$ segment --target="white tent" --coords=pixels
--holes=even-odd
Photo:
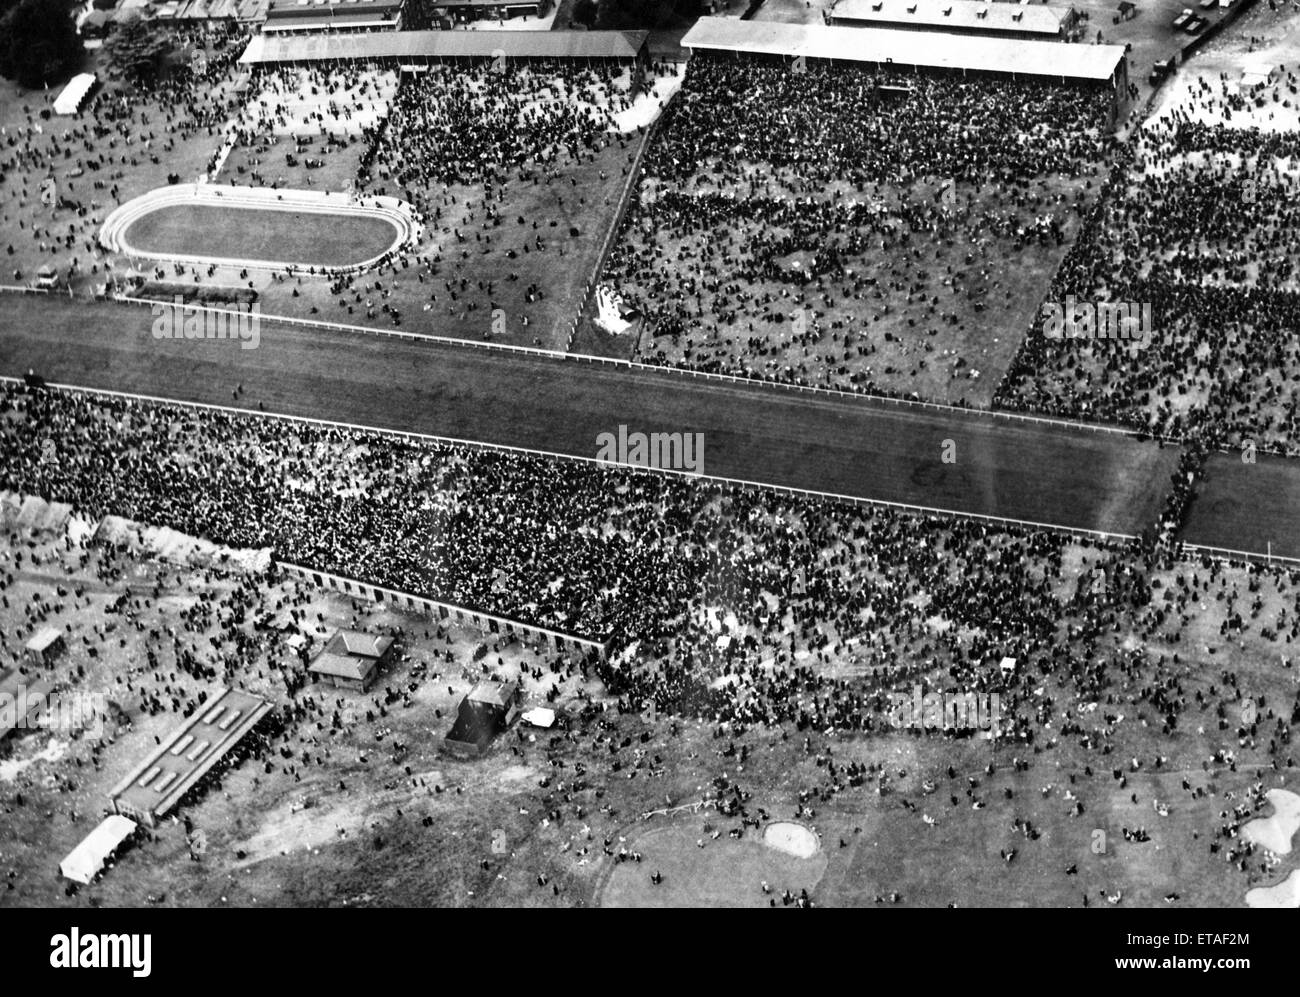
[[[555,724],[556,715],[554,711],[548,708],[536,707],[522,714],[522,720],[530,725],[546,729],[550,728]]]
[[[1274,65],[1264,62],[1257,62],[1247,64],[1244,68],[1241,83],[1242,87],[1248,89],[1258,86],[1267,85],[1272,79],[1276,69]]]
[[[66,878],[84,884],[89,884],[95,875],[100,872],[109,856],[134,832],[137,826],[135,822],[123,816],[114,814],[107,817],[60,863],[60,872]]]
[[[61,115],[74,115],[79,111],[89,92],[96,82],[96,78],[93,74],[81,73],[71,79],[54,103],[54,113]]]

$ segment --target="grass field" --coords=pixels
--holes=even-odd
[[[382,217],[197,204],[173,204],[157,208],[132,222],[123,234],[127,244],[141,253],[273,262],[309,267],[336,267],[354,265],[379,256],[393,246],[397,233],[393,223]]]
[[[227,340],[154,340],[145,307],[33,297],[6,297],[0,317],[0,373],[18,375],[33,367],[52,381],[228,405],[236,383],[244,384],[241,406],[293,414],[595,458],[600,434],[627,424],[633,431],[702,432],[707,474],[886,501],[1135,535],[1154,522],[1179,451],[1124,435],[852,398],[818,397],[778,388],[721,384],[676,373],[621,369],[409,341],[289,327],[263,320],[259,348],[246,350]],[[945,447],[956,461],[944,463]]]
[[[626,861],[613,867],[599,894],[599,904],[604,907],[726,907],[741,906],[767,907],[773,894],[764,893],[760,884],[767,882],[779,901],[782,890],[797,894],[805,888],[811,895],[825,872],[827,861],[823,853],[804,859],[781,853],[760,840],[757,831],[742,839],[724,837],[713,839],[710,832],[701,832],[712,816],[707,811],[695,818],[678,818],[668,827],[648,825],[648,831],[630,836],[626,848],[641,853],[641,861]],[[649,877],[657,872],[663,881],[653,884]]]
[[[1188,543],[1300,559],[1300,460],[1259,454],[1256,463],[1244,463],[1240,452],[1213,455],[1205,464],[1203,480],[1198,484],[1198,492],[1179,538]]]
[[[311,144],[303,146],[290,135],[267,135],[257,145],[237,144],[232,148],[216,178],[216,182],[268,186],[291,189],[311,189],[338,192],[344,191],[350,182],[355,183],[359,167],[368,147],[368,140],[359,136],[343,137],[327,147],[322,136],[313,137]],[[310,167],[306,165],[308,158],[323,165]],[[297,164],[291,166],[286,158],[292,154]]]

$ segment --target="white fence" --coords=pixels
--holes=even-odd
[[[285,561],[276,561],[277,567],[285,573],[343,594],[388,604],[398,609],[425,613],[432,618],[476,625],[485,633],[522,636],[538,641],[557,651],[575,650],[581,653],[594,654],[604,660],[608,654],[608,643],[589,639],[427,597],[414,595]]]
[[[1088,423],[1005,410],[981,409],[886,395],[806,385],[792,382],[703,371],[687,368],[495,342],[470,340],[428,333],[420,333],[258,312],[259,318],[265,322],[386,337],[522,355],[555,361],[595,364],[628,370],[681,376],[777,391],[846,399],[865,404],[882,404],[957,414],[967,418],[986,418],[1032,423],[1079,431],[1107,433],[1125,436],[1152,435],[1133,428],[1101,423]],[[119,295],[111,300],[134,305],[172,307],[175,302]],[[191,303],[184,306],[199,311],[224,312],[229,310]],[[1179,443],[1173,438],[1164,438],[1166,442]]]

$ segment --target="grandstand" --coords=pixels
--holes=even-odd
[[[461,21],[472,21],[482,19],[504,20],[519,17],[545,17],[552,8],[552,0],[426,0],[428,10],[434,15]]]
[[[827,14],[827,22],[833,25],[882,27],[903,30],[935,31],[1016,39],[1063,40],[1068,38],[1079,20],[1077,12],[1069,6],[1025,5],[998,3],[987,0],[838,0]]]
[[[430,30],[426,31],[372,32],[337,34],[260,34],[253,37],[239,60],[243,65],[277,67],[325,62],[412,65],[471,59],[483,60],[501,58],[519,60],[542,59],[584,60],[602,62],[649,62],[648,31],[495,31],[487,32]]]
[[[1127,86],[1127,60],[1123,45],[1063,45],[1058,43],[970,36],[948,33],[924,33],[882,28],[855,28],[748,21],[703,16],[681,41],[693,53],[710,52],[849,63],[869,63],[882,68],[956,72],[964,76],[973,73],[1067,81],[1107,82],[1121,90]]]
[[[406,0],[270,0],[262,29],[264,33],[331,31],[346,31],[401,30]]]
[[[223,689],[209,699],[108,793],[115,812],[132,818],[151,827],[164,817],[272,710],[271,704],[262,698],[243,691]]]

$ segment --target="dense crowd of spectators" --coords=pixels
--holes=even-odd
[[[989,307],[985,321],[996,321],[1011,297],[1002,280],[1006,266],[1029,265],[1042,249],[1061,247],[1109,142],[1105,129],[1110,97],[1100,88],[878,72],[860,66],[796,67],[753,60],[696,58],[690,63],[681,93],[664,114],[605,278],[650,320],[642,355],[654,362],[745,376],[889,394],[908,393],[907,372],[946,365],[950,374],[938,387],[949,400],[961,400],[979,371],[969,318]],[[963,340],[950,357],[940,333]]]
[[[625,67],[619,73],[566,60],[542,60],[525,62],[434,65],[401,88],[374,153],[376,168],[404,188],[423,189],[435,184],[499,183],[527,168],[544,169],[567,153],[573,159],[590,153],[613,126],[615,113],[632,105],[631,76]]]
[[[996,395],[999,406],[1112,422],[1189,441],[1210,440],[1237,448],[1250,440],[1260,449],[1300,454],[1300,391],[1295,378],[1300,369],[1300,180],[1292,158],[1300,154],[1300,131],[1266,131],[1245,122],[1215,123],[1197,119],[1194,110],[1224,112],[1227,92],[1202,79],[1192,89],[1192,111],[1177,109],[1144,127],[1115,160],[1107,187],[1053,281],[1047,300],[1136,302],[1151,306],[1152,332],[1137,349],[1106,341],[1047,339],[1038,320]],[[1282,67],[1279,83],[1295,90],[1296,71]]]
[[[244,31],[220,28],[205,35],[205,60],[181,65],[148,84],[105,83],[75,119],[63,119],[24,103],[21,123],[10,122],[0,139],[0,223],[7,260],[5,283],[29,284],[40,267],[49,266],[69,284],[103,277],[96,235],[106,215],[120,204],[168,181],[191,181],[212,164],[228,120],[238,111],[241,100],[231,85],[233,67],[248,37]],[[174,164],[191,159],[195,175],[182,177]],[[186,41],[179,33],[171,40],[178,50]],[[211,151],[205,162],[201,150]]]
[[[891,695],[917,686],[999,696],[991,733],[1029,757],[1067,740],[1096,758],[1083,774],[1127,788],[1127,777],[1163,759],[1107,753],[1139,750],[1148,729],[1167,737],[1188,725],[1215,726],[1261,766],[1291,769],[1290,737],[1300,706],[1284,697],[1243,721],[1239,677],[1226,662],[1218,675],[1205,675],[1185,637],[1205,622],[1205,603],[1215,603],[1222,646],[1247,640],[1288,653],[1300,636],[1300,573],[1162,560],[1142,545],[1084,544],[1068,538],[670,478],[642,471],[411,441],[380,434],[44,389],[8,388],[0,398],[0,487],[68,502],[91,517],[114,513],[238,547],[270,546],[279,558],[553,627],[613,638],[612,659],[529,665],[531,674],[599,678],[621,711],[696,717],[717,726],[715,737],[735,740],[753,726],[797,730],[826,777],[801,789],[795,818],[808,820],[847,788],[869,785],[891,796],[893,775],[883,767],[840,756],[811,738],[827,733],[895,730]],[[215,605],[196,604],[183,628],[204,634],[216,620],[228,629],[218,660],[184,634],[163,639],[136,692],[145,712],[186,711],[193,706],[172,672],[227,681],[266,650],[255,634],[269,623],[259,587],[250,581]],[[305,691],[304,663],[271,637],[289,702],[283,711],[297,758],[264,760],[291,775],[329,749],[327,731],[338,728],[340,703]],[[1207,844],[1244,869],[1255,859],[1237,829],[1259,809],[1258,800],[1238,805]],[[987,805],[978,778],[944,788],[927,811]],[[738,781],[724,777],[708,795],[721,814],[753,819]],[[412,686],[375,693],[372,713],[409,699]],[[309,598],[301,585],[272,609],[301,616]],[[1189,800],[1205,795],[1203,780],[1183,781]],[[563,737],[610,739],[602,728]],[[1236,764],[1222,751],[1213,764]]]

